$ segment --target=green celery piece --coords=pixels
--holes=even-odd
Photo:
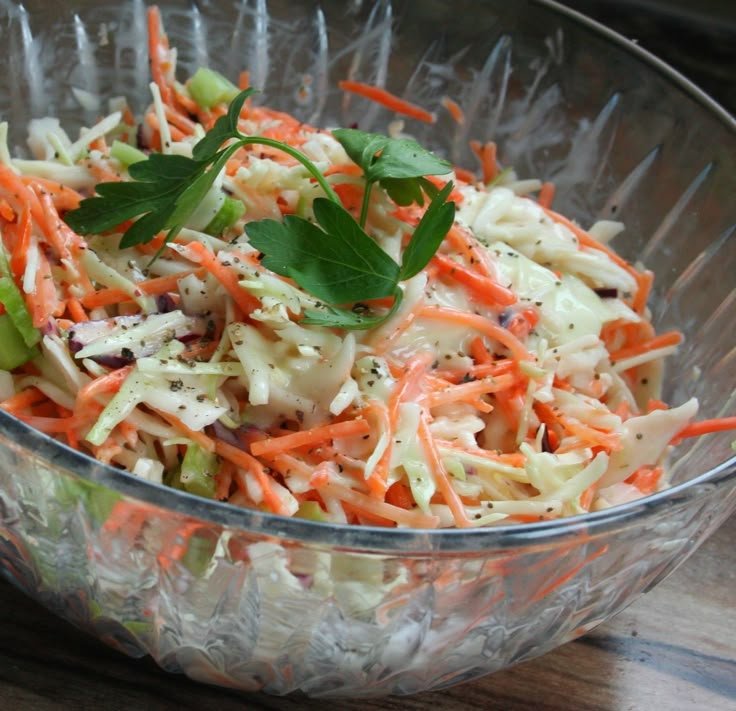
[[[129,166],[147,159],[147,155],[138,149],[124,142],[118,140],[114,140],[110,149],[110,155],[121,163],[125,167]]]
[[[199,106],[208,109],[219,104],[232,101],[239,93],[239,89],[220,73],[205,67],[200,67],[191,78],[188,85],[189,93]]]
[[[123,498],[121,494],[105,487],[99,483],[65,476],[58,478],[58,483],[54,493],[55,499],[63,508],[72,509],[82,505],[96,523],[103,524],[109,517],[116,503]]]
[[[196,533],[191,536],[188,541],[186,550],[181,560],[182,564],[196,577],[199,578],[203,576],[211,562],[217,546],[217,537],[207,536],[208,530],[203,528],[201,532]]]
[[[294,517],[313,521],[324,522],[328,522],[329,519],[318,503],[314,501],[303,501],[294,515]]]
[[[36,347],[29,347],[18,330],[8,313],[0,315],[0,342],[2,346],[0,349],[0,370],[10,371],[22,365],[32,359],[37,353]]]
[[[243,202],[234,198],[226,197],[222,205],[217,213],[204,229],[205,233],[216,236],[236,223],[243,215],[246,209]]]
[[[10,269],[8,255],[0,242],[0,302],[4,307],[6,313],[10,318],[28,349],[37,344],[41,339],[41,331],[34,327],[31,315],[26,305],[23,295],[14,280]]]
[[[184,489],[189,493],[208,498],[214,498],[216,487],[214,475],[220,466],[216,454],[208,452],[198,445],[192,442],[187,447],[182,463],[179,478]]]

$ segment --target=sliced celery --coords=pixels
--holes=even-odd
[[[24,297],[14,281],[10,270],[8,258],[4,249],[0,247],[0,301],[26,345],[30,348],[40,341],[41,337],[40,330],[34,327],[31,315],[25,303]]]
[[[318,503],[314,501],[303,501],[294,515],[297,519],[298,518],[322,522],[327,522],[328,518],[326,514]]]
[[[228,103],[238,95],[239,89],[221,74],[209,68],[200,67],[192,77],[188,85],[189,92],[194,100],[203,108],[208,109],[220,103]]]
[[[201,532],[193,535],[189,538],[188,544],[185,552],[181,560],[182,564],[197,578],[203,576],[211,562],[217,546],[217,538],[207,530],[202,530]]]
[[[210,222],[204,229],[205,233],[215,236],[219,235],[226,229],[232,226],[245,212],[245,206],[241,201],[228,197],[226,197],[218,212]]]
[[[187,448],[181,467],[180,478],[181,483],[186,491],[193,494],[209,498],[214,498],[216,488],[216,484],[214,476],[218,468],[218,460],[216,455],[207,451],[194,443],[191,443]]]
[[[133,164],[146,160],[147,158],[146,154],[134,147],[122,141],[114,140],[111,147],[110,152],[111,157],[119,161],[123,166],[127,167]]]
[[[0,315],[0,370],[11,370],[22,365],[34,357],[37,351],[34,347],[29,347],[26,343],[9,315],[7,313]]]

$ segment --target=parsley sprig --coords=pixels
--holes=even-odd
[[[66,214],[65,220],[72,229],[83,235],[104,232],[134,218],[138,218],[125,232],[120,242],[121,249],[147,243],[162,231],[166,231],[166,242],[171,241],[187,223],[212,186],[229,159],[243,146],[251,144],[267,145],[282,150],[300,161],[320,184],[325,192],[334,201],[340,200],[315,165],[290,145],[261,136],[243,136],[238,129],[238,119],[244,103],[256,90],[248,88],[233,99],[226,115],[220,117],[209,132],[194,146],[192,158],[173,154],[151,153],[147,160],[137,162],[129,166],[130,181],[100,183],[96,187],[97,196],[83,200],[77,209]]]
[[[362,168],[366,184],[359,222],[345,208],[325,177],[308,157],[286,143],[259,136],[244,136],[237,127],[244,101],[254,92],[251,88],[236,95],[227,112],[193,148],[192,158],[173,154],[153,153],[146,160],[129,165],[130,181],[100,183],[96,187],[97,195],[83,200],[78,208],[66,214],[66,223],[80,234],[102,233],[134,219],[121,238],[120,249],[150,242],[163,230],[166,244],[185,226],[229,160],[239,148],[253,143],[274,147],[297,159],[318,183],[327,197],[316,198],[313,203],[314,222],[296,215],[286,215],[283,222],[267,219],[246,224],[249,243],[261,252],[264,267],[289,278],[322,303],[318,309],[306,310],[302,323],[349,329],[375,328],[399,308],[403,293],[399,283],[418,274],[432,258],[454,221],[455,205],[448,199],[453,187],[450,182],[440,191],[425,176],[447,174],[451,166],[412,140],[391,138],[354,129],[339,129],[333,132],[352,160]],[[398,265],[365,230],[372,189],[377,183],[398,205],[423,204],[425,195],[432,199],[413,232]],[[392,297],[392,308],[386,313],[374,314],[363,302]]]
[[[363,132],[356,129],[335,129],[332,134],[343,146],[351,160],[363,169],[366,185],[361,208],[360,225],[365,226],[369,206],[371,189],[375,183],[379,183],[397,204],[404,206],[416,203],[423,205],[423,191],[433,198],[438,190],[425,176],[447,174],[451,168],[450,163],[437,157],[415,141],[410,139],[393,139],[384,135]]]

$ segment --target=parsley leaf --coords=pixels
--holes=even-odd
[[[328,196],[315,199],[312,206],[316,224],[295,215],[287,215],[282,222],[267,219],[249,223],[245,229],[252,246],[261,252],[263,266],[292,280],[322,303],[317,308],[305,311],[302,323],[347,329],[368,329],[379,325],[397,311],[404,295],[399,283],[416,275],[427,265],[454,221],[455,203],[447,201],[453,187],[451,182],[440,191],[426,176],[449,173],[450,165],[410,139],[396,139],[344,128],[333,132],[351,158],[363,169],[366,183],[360,223],[342,205],[335,191],[313,162],[290,144],[259,136],[244,136],[239,132],[238,123],[243,104],[254,91],[250,89],[238,94],[210,131],[193,147],[192,157],[157,153],[128,167],[131,180],[97,184],[95,196],[86,199],[64,217],[68,225],[81,234],[106,232],[132,219],[121,240],[120,248],[146,243],[165,230],[167,243],[185,226],[233,154],[243,146],[256,143],[280,149],[301,163]],[[364,230],[371,188],[377,182],[398,205],[423,204],[425,194],[432,200],[416,227],[399,266]],[[385,298],[394,299],[388,313],[375,313],[363,302]]]
[[[454,221],[455,203],[446,201],[454,186],[449,183],[434,198],[416,228],[404,253],[401,267],[361,228],[349,212],[340,205],[324,198],[315,199],[313,209],[318,225],[297,216],[287,215],[282,223],[270,219],[249,223],[246,227],[249,243],[262,253],[261,264],[270,270],[292,279],[303,289],[326,303],[319,311],[307,310],[302,323],[349,329],[366,329],[378,326],[396,311],[403,295],[398,282],[413,277],[426,266]],[[392,309],[384,315],[373,315],[364,308],[342,308],[336,305],[362,302],[385,297],[394,297]]]
[[[286,215],[283,223],[273,220],[264,220],[247,224],[246,231],[250,244],[265,254],[261,261],[263,266],[277,273],[291,278],[312,295],[331,304],[342,304],[391,296],[394,292],[399,279],[400,268],[377,243],[362,230],[352,216],[341,206],[324,198],[316,198],[313,208],[319,227],[298,216]]]
[[[231,138],[243,138],[238,129],[238,120],[245,101],[257,91],[251,88],[243,91],[236,96],[230,104],[226,114],[218,118],[214,125],[194,147],[193,152],[193,158],[197,161],[206,161],[219,150],[223,143]]]
[[[313,325],[354,330],[364,330],[377,327],[393,315],[400,305],[403,297],[403,292],[397,287],[393,295],[394,299],[392,306],[388,313],[380,315],[372,315],[366,305],[361,302],[356,303],[352,309],[341,308],[323,304],[319,310],[305,310],[301,324]]]
[[[254,89],[247,89],[237,95],[231,103],[226,114],[218,119],[212,129],[193,147],[192,158],[180,155],[153,153],[145,160],[129,165],[130,181],[100,183],[96,187],[97,195],[83,200],[78,208],[67,213],[64,219],[71,228],[83,235],[105,232],[128,220],[140,218],[124,232],[119,248],[125,248],[151,241],[160,231],[167,231],[165,242],[172,240],[187,223],[232,155],[244,145],[259,144],[275,147],[287,153],[302,163],[332,200],[339,201],[332,188],[313,163],[296,149],[276,140],[258,136],[243,136],[238,129],[238,121],[244,102],[254,93]],[[235,141],[224,148],[220,147],[229,140]]]
[[[434,186],[424,176],[447,174],[451,169],[451,164],[435,155],[413,140],[404,138],[395,139],[379,134],[368,133],[355,129],[335,129],[332,134],[341,144],[350,158],[363,170],[366,183],[360,219],[361,227],[366,224],[371,188],[376,181],[398,205],[424,204],[423,191],[432,196],[431,190]]]
[[[446,202],[453,188],[451,181],[435,196],[416,227],[402,257],[402,263],[400,273],[400,279],[405,280],[414,276],[424,268],[435,253],[454,222],[455,214],[455,202]]]

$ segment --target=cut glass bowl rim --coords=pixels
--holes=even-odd
[[[200,520],[204,524],[221,525],[247,533],[256,533],[316,545],[370,553],[419,557],[439,552],[478,552],[518,547],[555,545],[562,539],[584,535],[601,534],[622,528],[664,508],[680,506],[722,486],[736,485],[736,454],[693,478],[637,500],[599,511],[531,523],[499,524],[490,527],[441,529],[388,528],[372,526],[342,525],[286,517],[206,499],[143,480],[73,449],[0,410],[0,433],[40,458],[88,481],[163,510]],[[579,12],[552,0],[530,0],[535,4],[548,8],[575,21],[599,36],[618,46],[664,76],[672,85],[688,95],[736,135],[736,119],[716,101],[678,71],[633,41]]]

